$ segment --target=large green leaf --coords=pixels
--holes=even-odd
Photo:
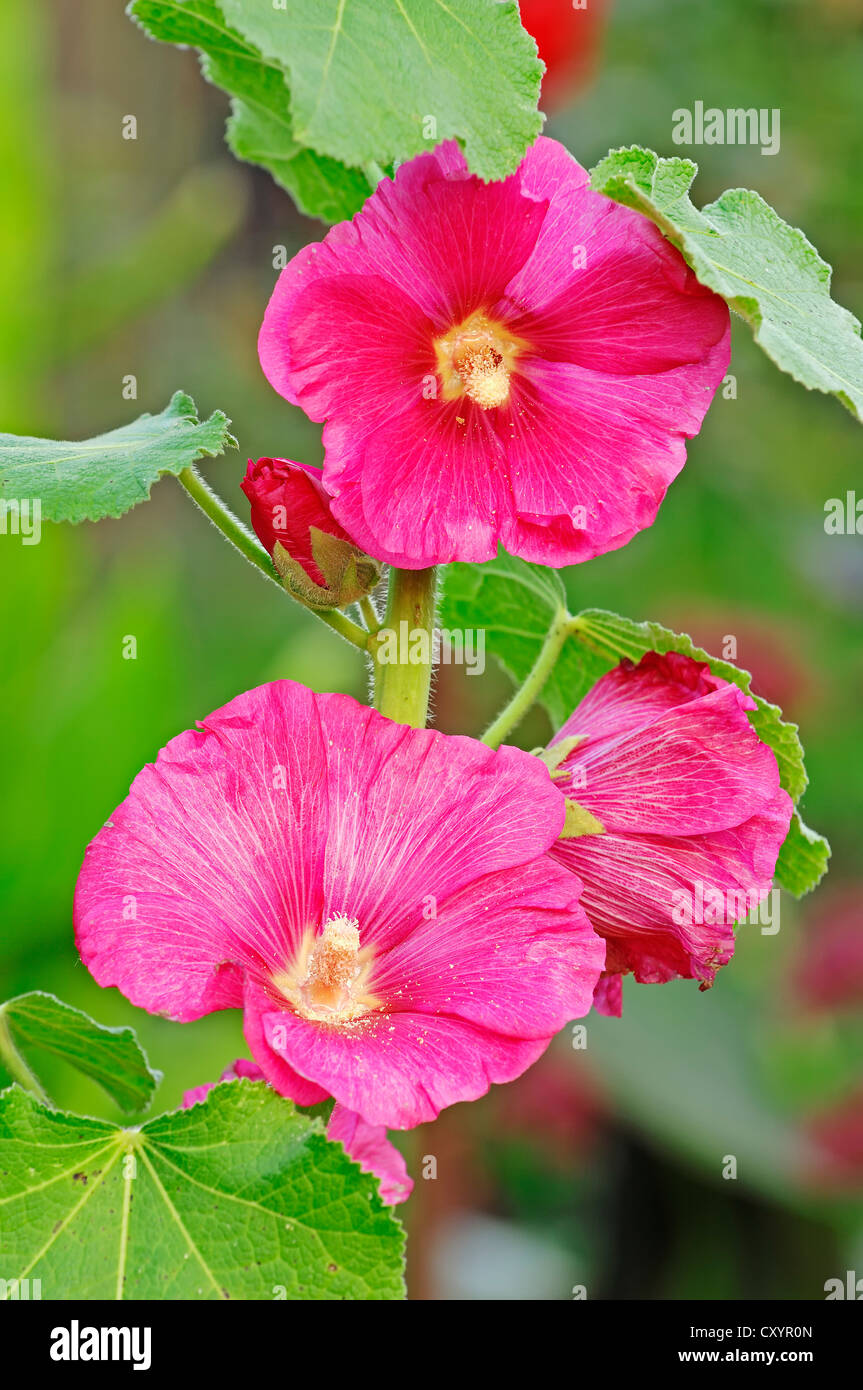
[[[632,147],[611,152],[590,172],[593,189],[650,217],[682,254],[700,282],[722,296],[751,326],[756,341],[780,368],[809,389],[835,394],[859,421],[863,418],[863,343],[859,321],[830,297],[831,269],[801,232],[783,221],[758,193],[743,189],[730,189],[699,212],[688,195],[698,167],[690,159],[661,158],[650,150]]]
[[[295,138],[290,111],[290,95],[285,68],[271,58],[265,58],[252,41],[227,22],[220,0],[133,0],[128,12],[150,36],[158,40],[198,48],[204,77],[233,97],[226,137],[236,157],[265,167],[282,187],[289,191],[302,211],[329,222],[351,217],[361,207],[372,186],[363,172],[314,152]]]
[[[192,398],[178,390],[164,410],[156,415],[145,414],[129,424],[86,441],[73,442],[0,434],[0,499],[40,499],[43,520],[76,522],[119,516],[148,498],[153,483],[164,473],[177,474],[201,457],[221,454],[226,447],[237,447],[228,430],[230,422],[221,410],[213,413],[206,421],[200,421]]]
[[[16,1086],[0,1094],[0,1170],[4,1175],[0,1209],[0,1235],[4,1279],[41,1278],[43,1298],[80,1300],[117,1299],[396,1299],[403,1296],[403,1230],[379,1196],[376,1182],[324,1136],[322,1121],[298,1114],[291,1104],[262,1083],[236,1081],[216,1086],[201,1105],[159,1117],[134,1130],[47,1109]]]
[[[268,0],[220,0],[227,20],[236,30],[289,73],[294,134],[300,143],[353,167],[404,160],[448,138],[459,138],[471,170],[485,179],[498,179],[510,174],[541,129],[542,118],[537,109],[541,71],[534,43],[521,25],[515,0],[375,0],[289,0],[281,7]]]
[[[807,778],[797,726],[782,720],[781,709],[750,691],[751,676],[746,671],[697,647],[688,635],[676,633],[654,622],[637,622],[604,610],[592,609],[568,618],[566,639],[539,697],[556,728],[561,725],[593,684],[624,657],[637,663],[647,651],[678,652],[709,664],[713,673],[737,685],[757,702],[749,718],[759,737],[774,750],[782,784],[797,804],[806,787]],[[456,564],[447,569],[441,619],[444,627],[485,628],[487,646],[518,684],[525,680],[538,657],[549,629],[567,615],[565,590],[557,573],[501,553],[495,560],[482,565]],[[796,813],[777,865],[777,878],[798,896],[814,887],[825,872],[829,851],[828,842],[804,826]]]
[[[150,1069],[146,1056],[131,1028],[102,1026],[82,1012],[46,993],[35,991],[14,998],[0,1005],[0,1031],[5,1031],[12,1045],[32,1069],[31,1050],[44,1052],[57,1056],[97,1082],[125,1111],[134,1113],[146,1109],[161,1076]]]

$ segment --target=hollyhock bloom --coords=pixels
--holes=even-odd
[[[582,904],[595,929],[608,940],[606,971],[595,1002],[600,1012],[620,1014],[622,975],[631,972],[639,982],[656,983],[679,977],[699,979],[704,989],[734,952],[734,927],[767,893],[792,812],[791,798],[780,787],[777,763],[772,750],[758,739],[745,714],[756,704],[736,686],[713,675],[707,665],[678,654],[648,652],[637,666],[626,660],[596,683],[560,730],[546,753],[556,784],[570,801],[566,818],[571,837],[558,840],[550,854],[583,880]]]
[[[378,1179],[381,1198],[386,1204],[395,1205],[406,1200],[413,1188],[403,1156],[387,1139],[385,1127],[369,1125],[359,1116],[337,1104],[333,1108],[327,1127],[327,1138],[342,1143],[349,1156],[357,1162],[362,1170]],[[238,1079],[265,1080],[264,1074],[256,1064],[241,1057],[224,1070],[220,1079],[224,1082]],[[204,1100],[215,1083],[210,1082],[186,1091],[183,1098],[183,1105],[186,1109]]]
[[[358,548],[332,515],[329,497],[324,487],[320,470],[293,461],[265,458],[250,461],[241,486],[250,503],[252,527],[276,565],[287,588],[310,607],[342,607],[369,593],[380,578],[380,566]]]
[[[187,1021],[221,1008],[243,1007],[246,1040],[267,1081],[303,1106],[332,1097],[372,1125],[403,1129],[434,1117],[443,1106],[484,1095],[491,1083],[513,1080],[541,1055],[555,1031],[588,1010],[606,950],[577,905],[581,884],[545,858],[563,823],[564,803],[538,759],[511,747],[494,752],[474,740],[400,726],[344,695],[320,695],[283,680],[246,692],[173,741],[136,778],[128,797],[88,848],[76,891],[76,936],[82,959],[102,986],[117,985],[135,1005]]]
[[[324,479],[336,518],[367,552],[402,568],[494,558],[499,544],[525,559],[561,567],[619,547],[653,521],[665,491],[685,462],[685,439],[696,433],[729,361],[729,312],[723,301],[699,285],[679,254],[648,219],[589,190],[587,173],[559,143],[540,137],[511,178],[487,185],[470,174],[455,141],[415,158],[379,185],[360,213],[299,253],[280,274],[258,339],[262,368],[275,389],[324,425]]]

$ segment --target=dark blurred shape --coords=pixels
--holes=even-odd
[[[596,72],[605,17],[611,0],[582,0],[578,9],[568,0],[520,0],[520,13],[523,26],[536,40],[540,58],[546,64],[546,72],[543,78],[541,104],[546,111],[565,105],[588,86]]]

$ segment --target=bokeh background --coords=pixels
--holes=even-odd
[[[824,502],[860,484],[858,427],[833,399],[807,394],[774,369],[735,324],[736,400],[718,397],[655,526],[621,551],[566,573],[571,598],[687,629],[710,650],[732,635],[758,689],[802,724],[811,781],[803,812],[835,846],[828,884],[800,904],[784,896],[779,934],[743,927],[735,960],[708,994],[687,983],[625,988],[623,1020],[590,1019],[585,1049],[565,1034],[527,1077],[402,1138],[418,1186],[404,1213],[409,1230],[412,1298],[566,1299],[582,1284],[591,1298],[823,1298],[825,1280],[863,1269],[863,909],[861,736],[863,732],[863,547],[859,538],[824,534]],[[245,515],[238,484],[246,457],[270,454],[320,461],[320,429],[271,392],[256,363],[255,336],[273,281],[274,246],[293,251],[322,234],[263,173],[234,163],[221,141],[228,101],[200,79],[195,56],[151,43],[125,18],[120,0],[5,0],[0,9],[0,133],[4,214],[0,232],[0,429],[52,437],[83,438],[163,407],[176,387],[231,415],[241,451],[207,465],[208,478]],[[122,521],[45,530],[38,547],[0,536],[2,998],[34,987],[49,989],[108,1023],[133,1023],[165,1080],[158,1096],[164,1109],[244,1052],[239,1016],[223,1013],[186,1026],[150,1017],[94,983],[77,959],[71,935],[71,896],[85,845],[125,794],[133,774],[170,737],[245,688],[281,675],[362,696],[366,678],[357,655],[236,558],[170,479]],[[833,263],[836,298],[862,314],[863,4],[860,0],[618,0],[573,14],[567,0],[523,0],[523,15],[549,57],[548,126],[588,165],[616,144],[639,143],[699,160],[698,200],[735,185],[756,186]],[[671,111],[695,103],[781,109],[781,152],[765,158],[756,147],[674,147]],[[436,693],[439,727],[478,732],[507,691],[500,672],[471,679],[448,670]],[[59,1103],[119,1119],[99,1091],[60,1066],[44,1068]],[[538,712],[519,733],[528,748],[548,733]],[[137,116],[138,140],[122,139],[124,115]],[[137,377],[138,400],[123,399],[122,380]],[[123,659],[124,637],[137,638],[137,659]]]

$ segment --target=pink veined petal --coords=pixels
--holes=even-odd
[[[435,1118],[442,1108],[457,1101],[475,1099],[486,1093],[491,1084],[509,1081],[522,1074],[545,1050],[551,1038],[527,1039],[504,1037],[454,1017],[412,1013],[370,1014],[350,1030],[316,1025],[294,1013],[274,1011],[270,1000],[251,985],[246,1008],[260,1010],[262,1028],[271,1051],[290,1058],[291,1065],[305,1077],[327,1087],[342,1105],[361,1114],[371,1124],[395,1129],[408,1128]]]
[[[501,519],[500,540],[506,549],[536,563],[571,564],[623,546],[639,531],[652,525],[667,488],[686,462],[685,440],[696,433],[728,362],[728,341],[718,344],[702,362],[661,373],[622,377],[599,374],[568,363],[527,359],[515,386],[508,433],[503,434],[512,498]],[[545,519],[567,529],[548,537],[537,524]]]
[[[358,543],[386,562],[405,568],[417,568],[454,559],[483,561],[496,556],[502,518],[513,508],[504,448],[489,414],[467,399],[450,402],[422,398],[418,392],[413,405],[367,436],[359,439],[349,425],[331,422],[324,427],[328,484],[334,492],[333,512]]]
[[[563,767],[578,766],[581,776],[573,794],[576,801],[596,816],[608,832],[690,836],[732,827],[774,804],[779,793],[779,773],[774,753],[758,737],[745,715],[744,697],[737,687],[726,683],[723,687],[659,716],[644,729],[634,729],[616,739],[608,737],[577,748]]]
[[[584,883],[581,902],[595,929],[608,938],[608,971],[632,971],[640,982],[662,982],[678,975],[710,982],[716,969],[730,959],[734,948],[733,925],[770,891],[776,858],[788,828],[793,804],[784,791],[778,791],[772,805],[737,826],[693,837],[598,835],[559,841],[550,853],[553,859],[571,869]],[[722,893],[727,910],[713,915],[709,909],[711,893]],[[685,916],[723,916],[721,921],[678,920]],[[709,908],[699,915],[698,902],[707,903]]]
[[[622,1016],[622,974],[603,972],[596,987],[594,995],[594,1007],[597,1012],[605,1016],[618,1018]]]
[[[494,753],[475,740],[396,725],[345,697],[328,697],[323,708],[331,807],[324,866],[325,913],[345,912],[362,922],[364,942],[386,950],[413,930],[434,931],[423,915],[431,894],[439,904],[460,888],[498,870],[509,870],[537,858],[553,841],[564,821],[560,798],[543,765],[519,749],[505,747]]]
[[[357,1162],[364,1172],[379,1178],[381,1199],[388,1205],[397,1205],[409,1197],[414,1185],[409,1175],[404,1157],[387,1138],[385,1127],[370,1125],[362,1117],[336,1103],[327,1128],[327,1139],[341,1142],[349,1156]]]
[[[673,652],[664,653],[648,652],[637,666],[626,660],[601,677],[586,694],[552,740],[552,746],[564,739],[576,735],[594,742],[601,737],[616,737],[646,726],[670,710],[722,687],[723,681],[711,673],[707,665]],[[755,708],[755,701],[742,696],[741,709]]]
[[[321,920],[325,843],[319,829],[328,819],[327,756],[314,695],[287,681],[257,688],[207,717],[198,731],[180,734],[135,779],[129,796],[89,846],[75,892],[76,941],[83,959],[100,985],[117,985],[134,1004],[185,1021],[242,1003],[242,973],[267,973],[290,960],[308,923]]]
[[[578,906],[579,883],[562,868],[551,875],[547,859],[524,866],[515,884],[511,874],[490,875],[437,905],[432,931],[412,933],[384,957],[370,984],[399,1011],[451,1015],[493,1031],[520,1037],[547,1037],[590,1010],[594,986],[605,959],[605,948]]]
[[[700,365],[630,378],[610,377],[565,364],[525,360],[523,374],[514,380],[512,405],[489,413],[465,398],[452,402],[419,399],[363,437],[351,425],[331,422],[325,428],[327,482],[334,493],[333,513],[358,544],[389,562],[409,569],[455,559],[479,562],[495,557],[499,541],[511,552],[540,563],[573,563],[621,546],[654,521],[667,487],[685,463],[685,440],[696,432],[728,362],[728,345],[724,339]]]
[[[272,328],[266,318],[261,338],[265,370],[275,386],[282,378],[282,362],[290,362],[291,399],[318,422],[336,414],[350,420],[351,436],[361,438],[422,400],[424,380],[432,379],[436,368],[433,326],[406,293],[381,275],[363,276],[346,272],[316,278],[298,294],[289,315],[278,315]],[[327,470],[327,486],[331,486],[334,476],[331,462]]]

